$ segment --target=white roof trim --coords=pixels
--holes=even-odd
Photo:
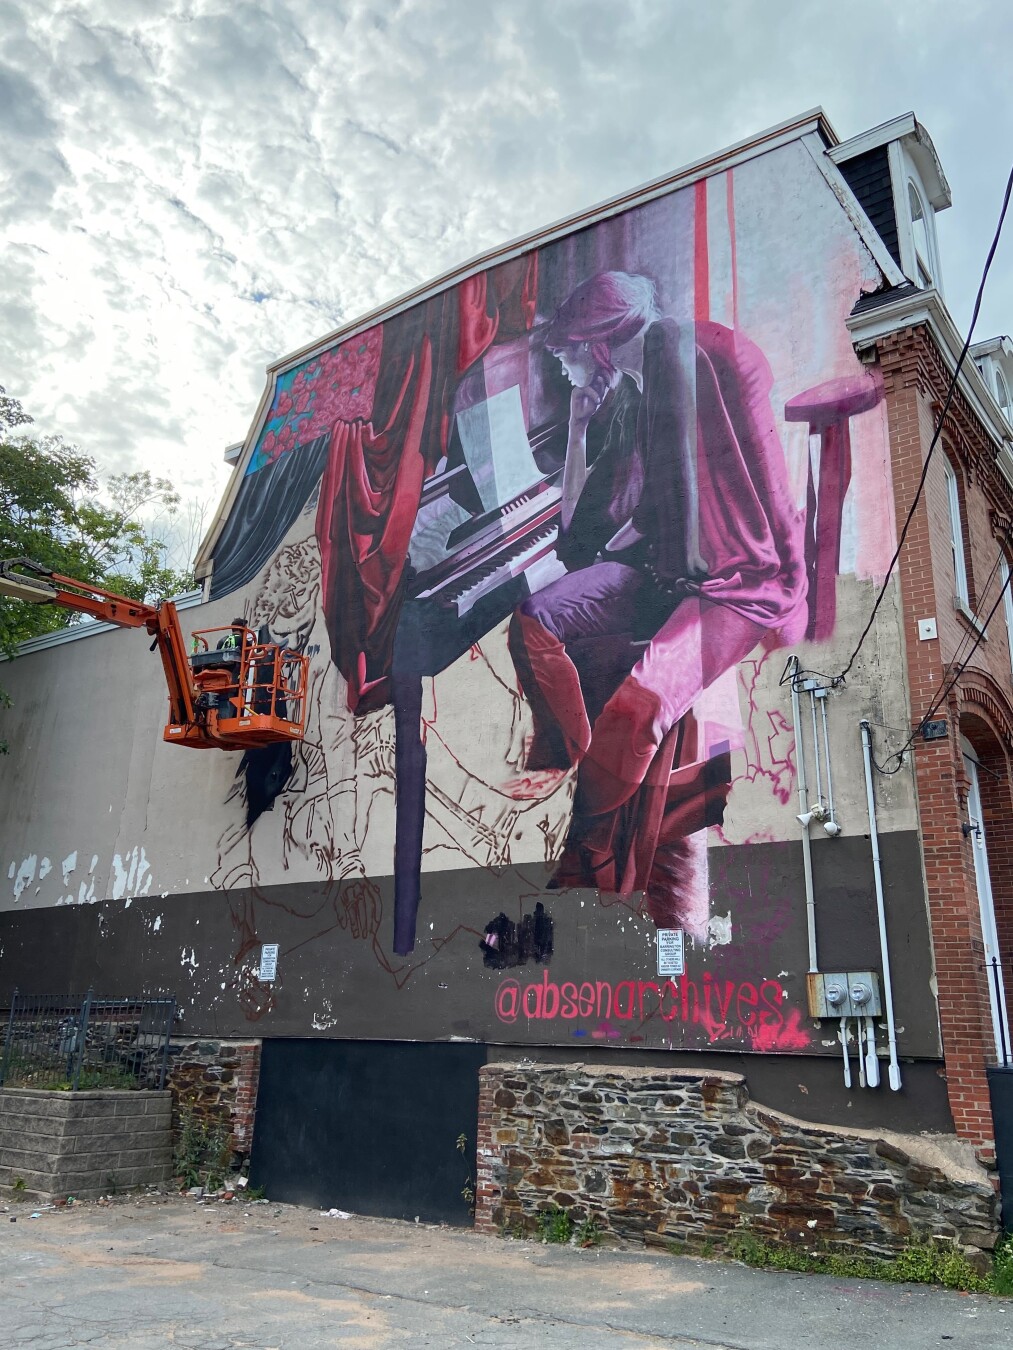
[[[210,557],[234,500],[273,399],[277,378],[288,370],[341,341],[345,341],[481,271],[568,234],[713,175],[813,133],[822,134],[824,144],[836,144],[839,137],[819,106],[678,170],[476,256],[430,281],[267,366],[268,378],[240,458],[193,564],[198,578],[208,577]]]
[[[827,154],[838,165],[867,152],[895,141],[903,141],[917,169],[933,209],[938,212],[947,208],[952,204],[951,192],[933,143],[927,131],[917,120],[913,112],[908,112],[828,149]]]
[[[987,339],[972,345],[969,350],[969,354],[975,358],[994,355],[1001,355],[1007,357],[1013,356],[1013,343],[1008,335],[1000,335],[993,338]]]
[[[850,317],[847,322],[856,350],[869,346],[879,339],[901,329],[923,325],[927,326],[951,374],[955,369],[964,342],[939,292],[934,289],[912,290],[893,301]],[[1013,441],[1010,427],[985,379],[972,359],[972,347],[962,366],[958,386],[996,447],[998,467],[1013,487]]]
[[[85,619],[69,626],[22,642],[16,648],[15,657],[10,657],[0,654],[0,661],[9,660],[105,633],[121,630],[124,626],[108,622]],[[185,610],[200,605],[203,600],[203,590],[194,590],[172,598],[178,610]]]
[[[908,112],[861,133],[829,149],[827,153],[834,162],[839,164],[893,141],[915,133],[917,122],[913,112]]]

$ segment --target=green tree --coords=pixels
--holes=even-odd
[[[0,558],[29,557],[56,571],[150,603],[191,588],[193,573],[169,566],[167,543],[156,535],[150,522],[152,513],[170,524],[181,500],[170,482],[144,471],[114,475],[101,489],[93,459],[57,436],[35,436],[26,430],[33,422],[20,403],[0,386]],[[0,598],[0,653],[12,658],[18,643],[73,623],[76,616],[66,609]],[[0,702],[7,702],[0,687]]]

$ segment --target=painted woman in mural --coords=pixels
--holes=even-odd
[[[604,271],[576,288],[550,320],[545,341],[572,384],[557,554],[569,571],[520,606],[510,622],[510,649],[536,722],[528,768],[578,768],[573,821],[554,884],[590,886],[623,894],[645,889],[651,914],[659,924],[693,924],[679,875],[679,841],[712,821],[708,807],[724,796],[703,767],[673,792],[679,769],[708,757],[697,744],[691,711],[702,692],[759,644],[780,645],[798,640],[806,625],[806,583],[800,515],[789,496],[784,457],[769,403],[770,371],[760,351],[739,335],[713,322],[681,327],[658,312],[653,284],[643,276]]]

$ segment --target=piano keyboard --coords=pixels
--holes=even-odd
[[[551,552],[555,545],[561,489],[544,481],[535,488],[510,502],[443,563],[416,579],[413,598],[422,601],[434,601],[447,608],[454,608],[463,617],[482,597],[517,575],[533,562]]]
[[[438,595],[440,602],[455,608],[459,617],[466,615],[478,601],[518,575],[554,549],[557,537],[557,524],[554,520],[526,534],[508,553],[505,559],[496,559],[469,571],[459,584],[446,586]]]

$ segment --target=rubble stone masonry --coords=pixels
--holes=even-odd
[[[178,1114],[180,1101],[191,1104],[197,1117],[209,1125],[220,1122],[230,1126],[234,1154],[245,1157],[251,1150],[260,1064],[260,1042],[239,1042],[205,1039],[195,1039],[181,1043],[177,1041],[171,1046],[168,1084],[173,1094],[174,1124],[178,1129]]]
[[[974,1252],[992,1249],[998,1237],[997,1196],[987,1174],[972,1161],[960,1162],[926,1137],[899,1137],[806,1124],[751,1103],[741,1074],[677,1070],[498,1063],[483,1067],[480,1086],[476,1226],[481,1231],[535,1231],[539,1211],[560,1207],[577,1221],[593,1217],[603,1234],[658,1245],[675,1243],[693,1248],[743,1227],[760,1237],[834,1251],[893,1255],[913,1240],[941,1237]]]

